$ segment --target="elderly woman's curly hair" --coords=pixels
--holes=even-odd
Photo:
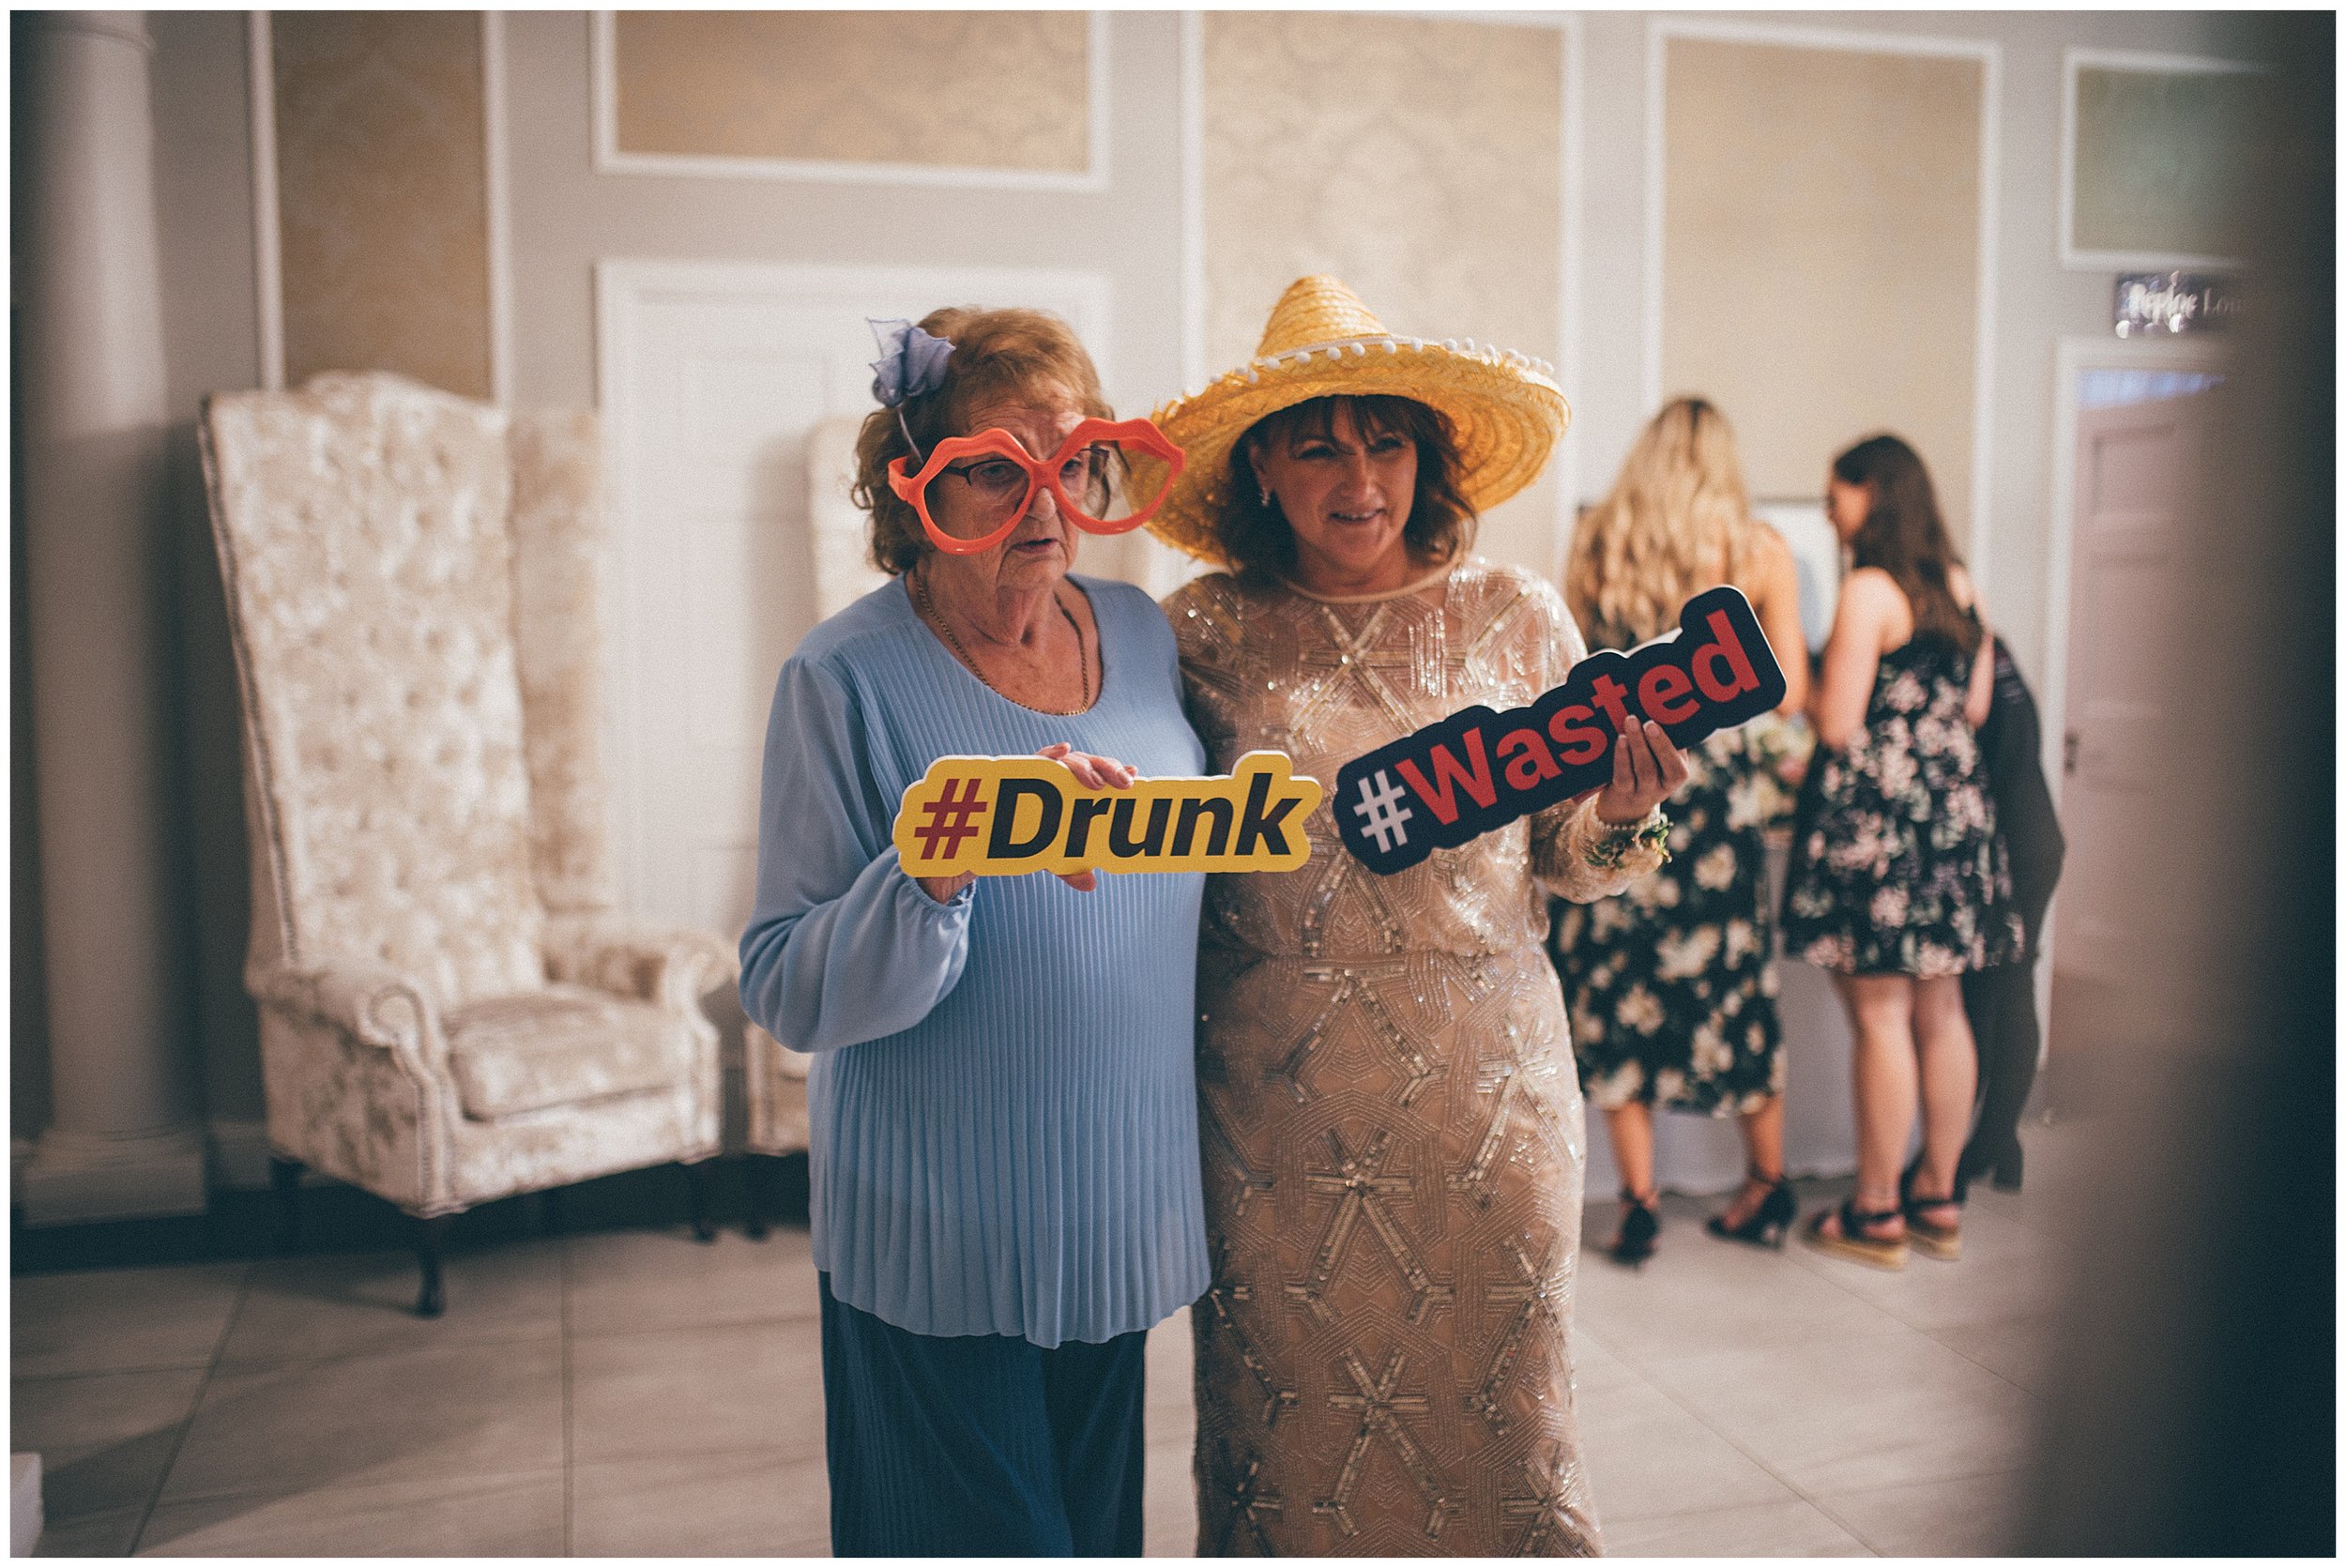
[[[1249,449],[1313,437],[1332,439],[1337,406],[1349,405],[1356,429],[1365,440],[1394,433],[1410,438],[1417,450],[1417,480],[1403,537],[1413,557],[1431,566],[1453,563],[1470,548],[1476,514],[1461,494],[1458,449],[1448,420],[1440,411],[1412,398],[1383,394],[1315,398],[1275,412],[1256,422],[1232,447],[1225,509],[1214,520],[1214,540],[1236,575],[1287,575],[1294,572],[1296,555],[1295,536],[1273,497],[1264,500],[1249,461]]]
[[[1088,418],[1114,419],[1090,358],[1067,324],[1047,312],[1026,309],[946,308],[931,312],[918,324],[922,330],[954,343],[940,387],[906,401],[900,411],[921,450],[916,456],[906,444],[896,409],[881,407],[865,418],[855,445],[855,472],[849,495],[872,517],[870,553],[875,565],[890,574],[903,574],[933,549],[915,509],[895,495],[888,480],[889,464],[898,457],[912,457],[907,468],[916,472],[939,440],[967,434],[968,411],[983,402],[1008,395],[1040,403],[1066,401]]]

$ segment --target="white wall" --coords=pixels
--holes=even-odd
[[[594,174],[589,132],[588,17],[579,12],[508,12],[504,107],[509,140],[512,398],[523,406],[585,404],[595,396],[592,264],[606,256],[798,262],[1085,267],[1109,275],[1116,294],[1109,394],[1121,409],[1145,408],[1182,388],[1181,344],[1199,336],[1183,266],[1181,23],[1177,13],[1123,12],[1109,19],[1109,186],[1101,192],[982,190]],[[156,13],[153,69],[180,560],[175,588],[186,657],[187,941],[200,977],[189,1002],[205,1043],[208,1111],[217,1119],[250,1122],[261,1105],[250,1008],[239,994],[246,897],[236,790],[233,677],[202,519],[190,424],[199,393],[258,385],[244,21],[240,13]],[[1990,613],[2033,674],[2045,669],[2045,589],[2055,340],[2108,330],[2110,274],[2064,271],[2056,260],[2062,50],[2079,45],[2221,56],[2237,53],[2238,24],[2214,13],[1748,13],[1744,23],[1993,41],[2000,53],[2001,102],[1988,509],[1982,572]],[[1577,20],[1583,56],[1566,67],[1579,89],[1580,186],[1578,337],[1562,358],[1577,367],[1574,430],[1580,499],[1599,495],[1648,410],[1642,407],[1646,16],[1607,11]],[[1562,26],[1560,16],[1521,17],[1523,25]],[[1119,565],[1105,550],[1086,564]]]

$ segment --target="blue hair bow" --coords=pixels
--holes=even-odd
[[[871,363],[876,374],[873,386],[874,396],[885,407],[899,408],[907,399],[936,390],[943,383],[947,362],[954,346],[950,341],[933,336],[908,321],[867,318],[883,356]]]

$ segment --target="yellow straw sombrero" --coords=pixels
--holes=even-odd
[[[1480,513],[1532,483],[1570,421],[1570,410],[1546,362],[1474,342],[1394,337],[1345,284],[1331,276],[1311,276],[1294,282],[1273,307],[1255,358],[1197,392],[1160,405],[1150,418],[1186,454],[1185,465],[1149,527],[1158,538],[1196,556],[1224,564],[1211,525],[1227,500],[1232,448],[1252,425],[1281,409],[1321,396],[1392,394],[1414,399],[1440,410],[1450,421],[1459,445],[1462,495]],[[1134,493],[1148,494],[1157,479],[1146,459],[1135,461]]]

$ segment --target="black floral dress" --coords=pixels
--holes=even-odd
[[[1771,718],[1714,735],[1685,754],[1690,777],[1665,807],[1671,822],[1668,862],[1622,894],[1584,905],[1557,902],[1548,948],[1563,987],[1583,1093],[1590,1104],[1609,1111],[1636,1102],[1719,1116],[1756,1110],[1783,1087],[1763,834],[1783,796],[1775,775],[1788,752],[1788,728]]]
[[[1787,883],[1783,925],[1788,954],[1831,970],[1851,974],[1902,973],[1923,978],[1953,976],[2017,960],[2023,938],[2007,860],[1973,732],[1963,712],[1969,659],[1943,637],[1919,635],[1881,661],[1864,727],[1842,752],[1819,747],[1801,795]]]

